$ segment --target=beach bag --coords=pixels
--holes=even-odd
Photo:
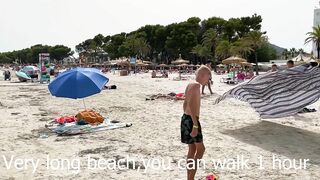
[[[85,120],[84,121],[90,124],[99,124],[103,122],[104,120],[103,116],[99,113],[95,111],[91,110],[85,110],[80,112],[76,115],[77,121]]]

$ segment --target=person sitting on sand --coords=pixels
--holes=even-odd
[[[254,77],[254,73],[253,70],[250,70],[248,74],[246,75],[246,79],[252,79],[250,78]]]
[[[162,75],[163,75],[164,78],[168,78],[168,72],[165,70],[164,70]]]
[[[187,163],[194,164],[194,167],[187,168],[187,180],[194,180],[197,168],[199,161],[203,156],[205,149],[203,142],[203,137],[199,120],[200,110],[200,87],[207,84],[209,80],[211,74],[211,70],[206,66],[201,66],[196,73],[196,82],[191,83],[186,87],[185,94],[185,99],[183,105],[184,114],[181,119],[181,142],[189,145],[188,146]]]
[[[4,79],[5,81],[8,80],[10,81],[11,79],[11,74],[9,70],[5,70],[7,71],[4,71],[3,76],[4,74]]]
[[[152,76],[152,78],[156,78],[156,71],[154,69],[151,74]]]
[[[157,76],[156,73],[157,72],[153,70],[151,76],[152,74],[152,78],[168,78],[168,74],[164,71],[165,72],[162,72],[161,76]]]

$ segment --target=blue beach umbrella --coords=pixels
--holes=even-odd
[[[109,80],[104,74],[97,69],[91,68],[77,68],[64,72],[57,76],[57,78],[50,83],[48,87],[50,92],[53,96],[60,97],[70,98],[74,99],[83,98],[102,92],[101,91]]]

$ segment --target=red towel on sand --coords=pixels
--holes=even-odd
[[[76,117],[74,116],[63,116],[65,117],[60,117],[55,119],[55,122],[60,124],[69,123],[76,121]]]

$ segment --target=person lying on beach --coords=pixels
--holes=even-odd
[[[152,78],[168,78],[168,74],[165,72],[163,72],[161,76],[157,76],[156,73],[157,72],[153,70],[151,74],[152,76]]]
[[[189,145],[188,146],[187,163],[193,164],[196,166],[187,168],[187,180],[194,180],[197,168],[198,162],[203,156],[205,149],[203,142],[203,137],[200,123],[199,119],[200,111],[200,101],[201,97],[200,92],[201,85],[206,85],[208,82],[210,77],[211,71],[207,66],[200,66],[196,73],[196,77],[195,82],[190,83],[186,88],[185,93],[185,99],[183,105],[183,109],[184,113],[181,119],[181,142]]]
[[[117,86],[115,85],[108,85],[110,86],[105,85],[104,88],[105,89],[117,89]]]
[[[145,99],[148,100],[154,100],[162,98],[170,100],[184,100],[185,96],[184,98],[184,93],[179,93],[177,94],[172,92],[168,94],[158,94],[152,95],[149,97]]]

